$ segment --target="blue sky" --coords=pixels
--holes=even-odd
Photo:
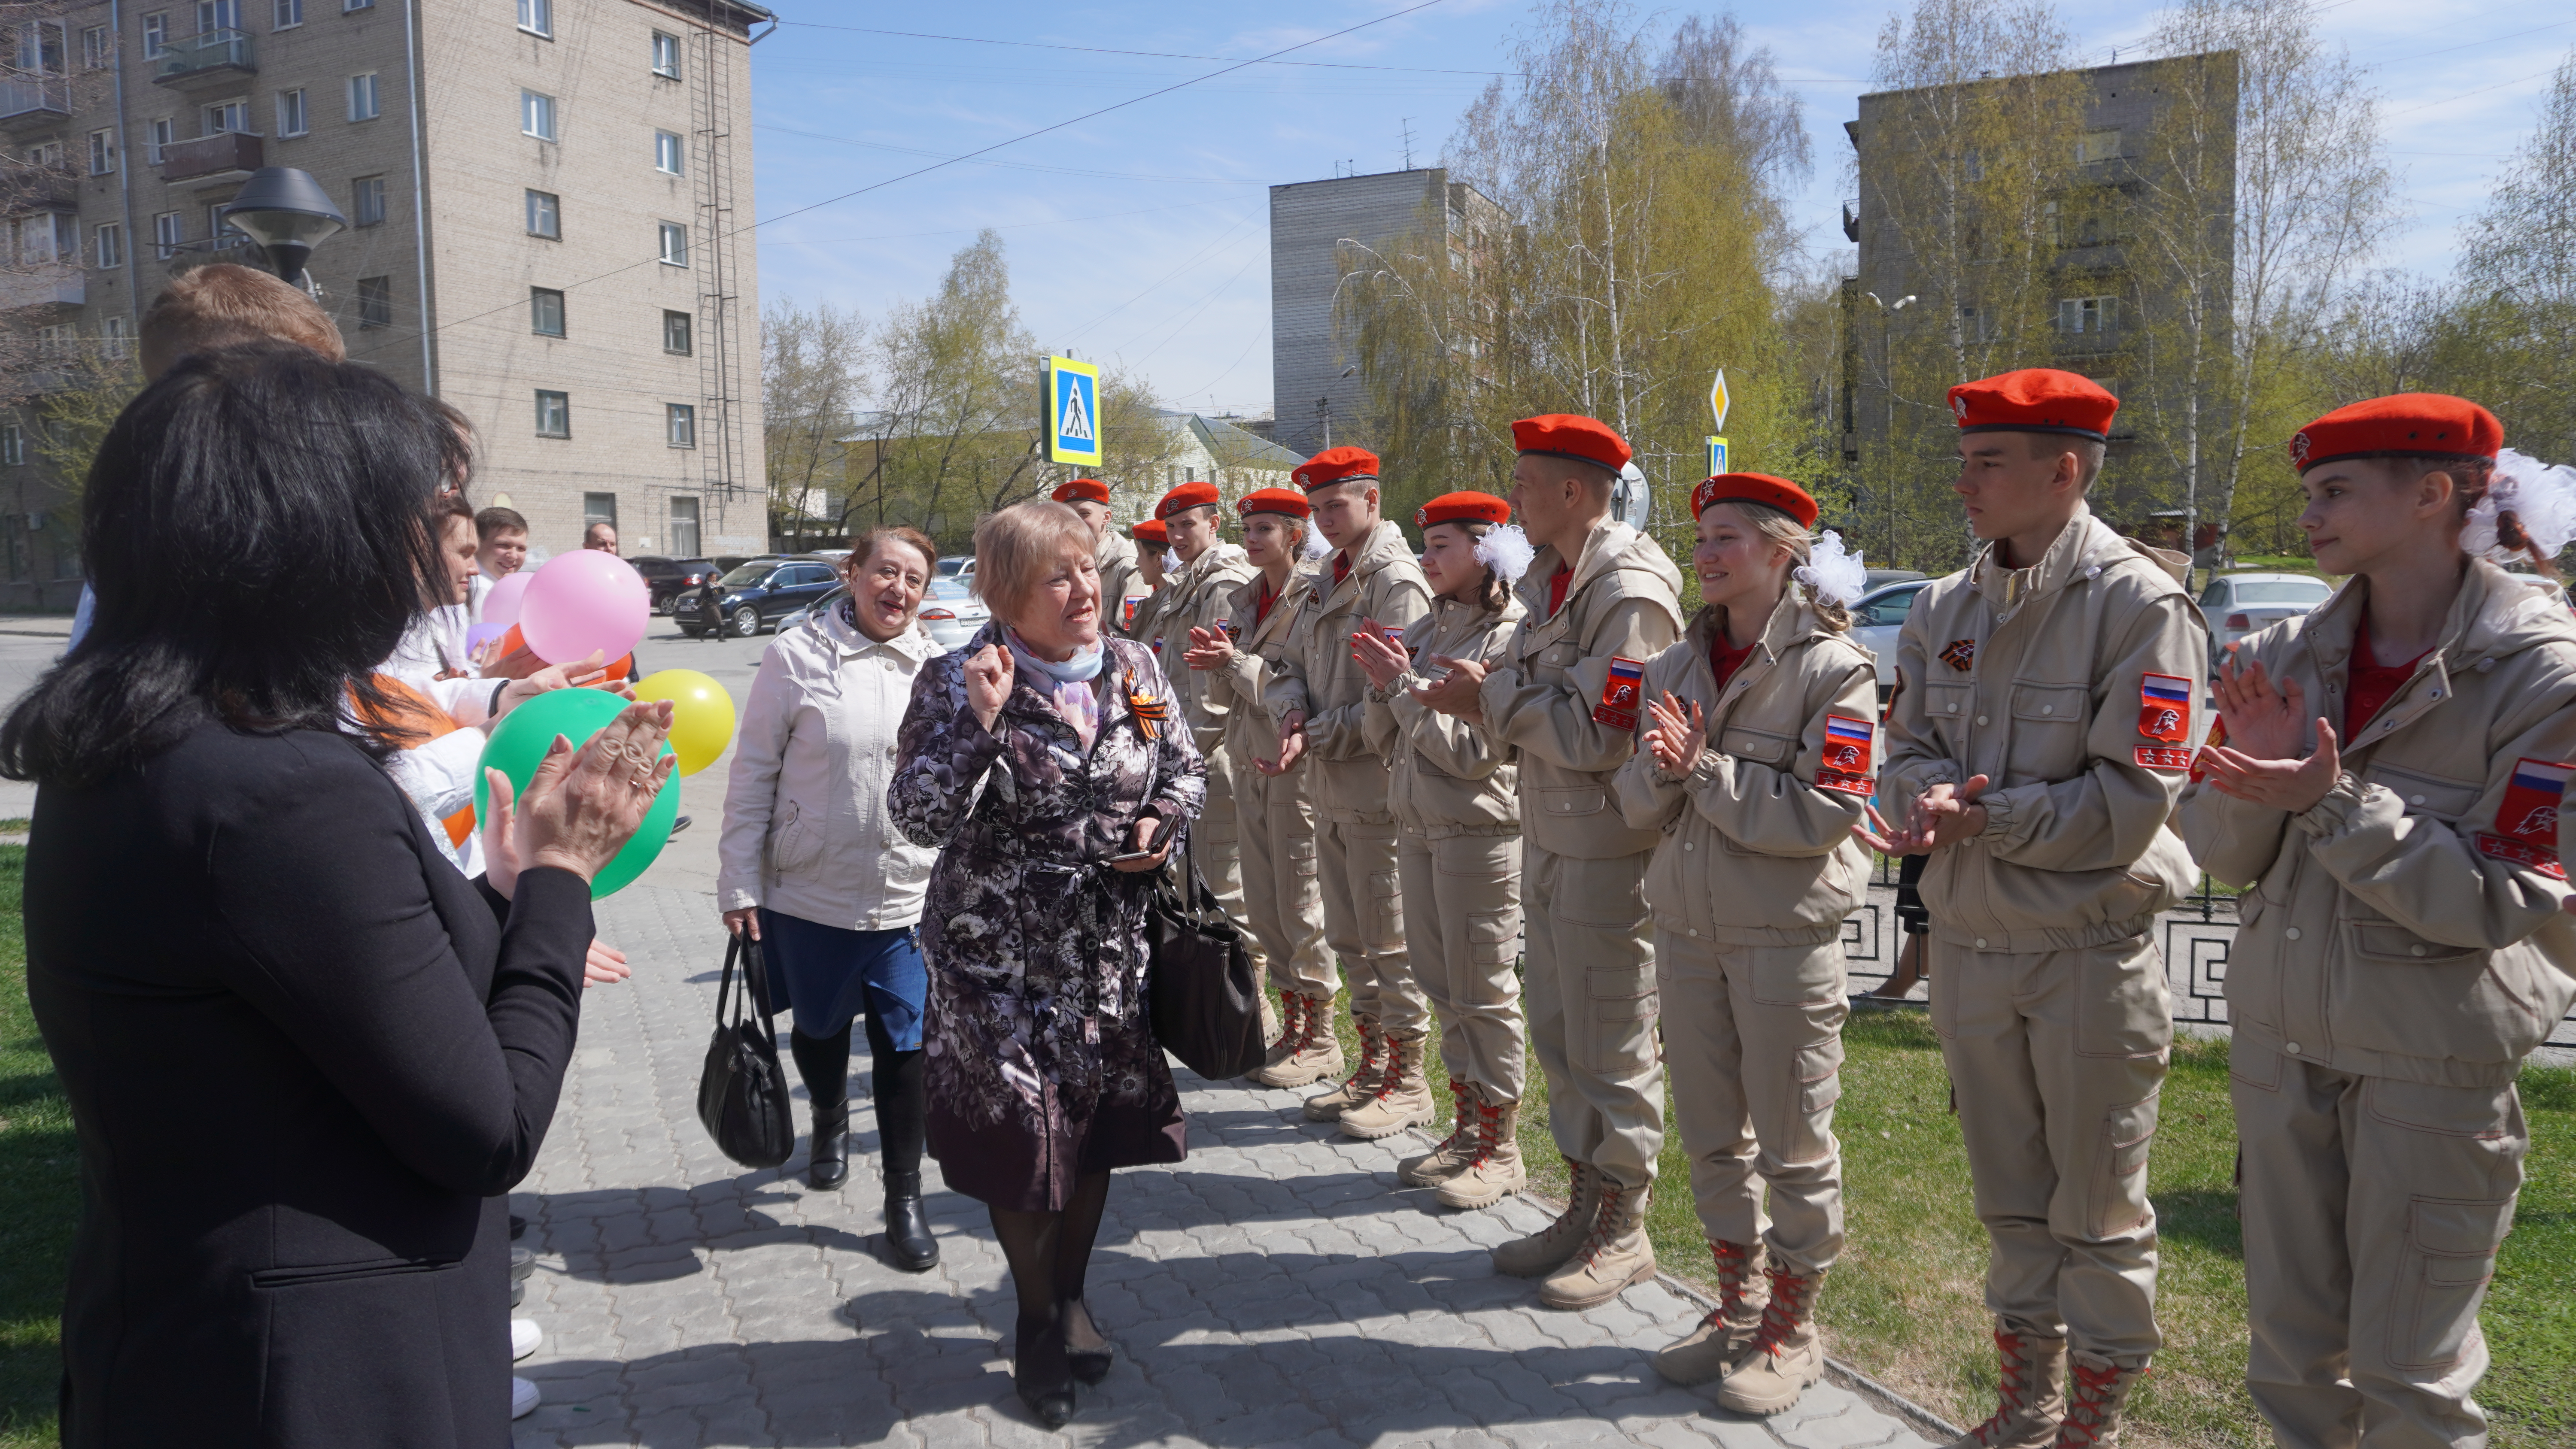
[[[1141,369],[1169,401],[1195,409],[1260,413],[1270,406],[1267,186],[1401,166],[1409,127],[1414,164],[1435,164],[1463,109],[1507,59],[1511,35],[1530,15],[1524,0],[1445,0],[1260,65],[1238,69],[908,180],[903,173],[1401,11],[1420,0],[1316,0],[1296,8],[1138,0],[1129,3],[780,4],[783,25],[752,50],[762,294],[857,307],[870,314],[934,288],[951,252],[991,225],[1008,241],[1017,299],[1041,346]],[[2492,176],[2530,129],[2549,73],[2576,39],[2576,8],[2521,0],[2325,0],[2319,29],[2371,71],[2407,217],[2380,260],[2435,275],[2448,269],[2460,220],[2478,208]],[[1750,0],[1734,12],[1803,99],[1817,164],[1797,213],[1816,249],[1843,244],[1835,218],[1849,152],[1839,128],[1854,112],[1888,0]],[[2147,11],[2101,0],[2060,0],[2093,60],[2107,61],[2151,27]]]

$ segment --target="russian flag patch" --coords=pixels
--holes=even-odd
[[[1613,655],[1600,700],[1592,712],[1595,721],[1623,731],[1634,732],[1638,723],[1638,712],[1642,702],[1643,662]]]
[[[1870,776],[1875,732],[1868,720],[1830,713],[1826,717],[1822,756],[1815,780],[1816,788],[1860,795],[1875,793]]]
[[[2559,808],[2569,775],[2576,772],[2576,765],[2524,758],[2517,761],[2495,818],[2494,831],[2501,836],[2547,846],[2554,852],[2557,844]]]
[[[2192,687],[2190,680],[2180,677],[2145,672],[2142,676],[2139,731],[2145,738],[2167,744],[2184,744],[2189,740]]]

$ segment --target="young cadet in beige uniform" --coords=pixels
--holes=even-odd
[[[2516,1091],[2516,1069],[2576,995],[2576,924],[2563,915],[2562,790],[2576,767],[2576,619],[2547,591],[2489,561],[2555,554],[2564,536],[2532,544],[2519,519],[2566,515],[2534,494],[2566,487],[2518,453],[2498,454],[2502,429],[2487,410],[2459,398],[2414,394],[2354,404],[2313,422],[2290,443],[2308,505],[2300,519],[2321,570],[2353,576],[2324,606],[2236,645],[2217,694],[2223,727],[2184,798],[2182,831],[2212,876],[2247,890],[2227,981],[2251,1342],[2247,1386],[2282,1449],[2412,1449],[2485,1443],[2487,1420],[2469,1396],[2490,1361],[2476,1315],[2513,1213],[2529,1138]]]
[[[1187,668],[1206,674],[1206,696],[1226,705],[1224,748],[1231,769],[1241,830],[1245,912],[1280,997],[1281,1033],[1252,1079],[1262,1085],[1294,1089],[1343,1072],[1344,1062],[1331,1011],[1339,984],[1324,939],[1322,898],[1317,875],[1316,816],[1309,789],[1312,770],[1301,760],[1276,777],[1262,772],[1258,763],[1279,753],[1278,731],[1262,700],[1265,677],[1286,650],[1291,623],[1313,599],[1317,573],[1298,566],[1303,545],[1312,535],[1308,500],[1296,490],[1265,487],[1238,500],[1248,562],[1260,572],[1235,590],[1232,614],[1221,627],[1191,629]]]
[[[1291,474],[1307,495],[1315,525],[1334,548],[1313,601],[1291,623],[1287,646],[1265,681],[1265,701],[1279,726],[1278,759],[1258,767],[1276,774],[1311,756],[1326,940],[1349,977],[1351,1009],[1363,1051],[1356,1069],[1338,1088],[1306,1099],[1308,1119],[1328,1122],[1375,1098],[1394,1100],[1414,1125],[1432,1120],[1431,1099],[1419,1080],[1422,1041],[1430,1024],[1429,1005],[1407,961],[1387,763],[1365,736],[1368,681],[1354,657],[1349,637],[1370,622],[1400,631],[1429,612],[1429,586],[1399,527],[1381,518],[1377,456],[1357,447],[1336,447],[1317,454]]]
[[[1131,540],[1110,526],[1111,496],[1106,484],[1097,479],[1079,478],[1060,485],[1050,494],[1054,501],[1070,505],[1090,529],[1097,543],[1095,558],[1101,578],[1101,607],[1104,623],[1113,630],[1120,630],[1126,612],[1124,605],[1137,571],[1137,548]]]
[[[1614,781],[1628,823],[1661,832],[1645,890],[1655,916],[1655,959],[1677,1127],[1689,1152],[1698,1213],[1720,1270],[1721,1304],[1690,1336],[1656,1356],[1657,1371],[1678,1384],[1724,1379],[1717,1400],[1737,1413],[1772,1414],[1791,1408],[1824,1371],[1825,1351],[1811,1319],[1818,1291],[1844,1240],[1839,1147],[1832,1131],[1847,1005],[1841,922],[1864,901],[1870,855],[1853,835],[1870,797],[1877,696],[1873,658],[1848,638],[1848,607],[1862,592],[1867,574],[1833,534],[1820,552],[1808,543],[1820,509],[1797,484],[1765,475],[1730,473],[1706,479],[1692,495],[1698,539],[1693,558],[1705,605],[1676,644],[1647,663],[1643,688],[1651,729]],[[1751,1286],[1769,1250],[1767,1303]]]
[[[1185,667],[1183,659],[1196,632],[1220,627],[1232,613],[1234,592],[1255,575],[1242,549],[1221,540],[1222,498],[1214,482],[1191,481],[1168,492],[1155,508],[1180,567],[1159,592],[1154,648],[1207,767],[1206,807],[1188,828],[1191,863],[1232,919],[1248,933],[1251,926],[1245,910],[1235,772],[1222,747],[1229,705],[1211,695],[1208,674]],[[1256,965],[1267,967],[1257,936],[1253,938]]]
[[[1155,619],[1165,604],[1165,563],[1169,548],[1167,525],[1160,519],[1150,519],[1135,524],[1129,532],[1136,551],[1136,580],[1127,586],[1132,590],[1143,589],[1123,630],[1127,637],[1139,640],[1152,647],[1156,638]]]
[[[2208,660],[2206,627],[2178,579],[2183,565],[2119,536],[2084,506],[2118,400],[2081,376],[2041,368],[1954,387],[1949,396],[1961,424],[1959,492],[1973,533],[1989,545],[1967,571],[1935,581],[1918,596],[1903,630],[1880,794],[1894,854],[1931,853],[1919,891],[1931,917],[1931,1013],[1953,1084],[1979,1215],[1992,1240],[1985,1294],[2001,1359],[2000,1408],[1953,1449],[2085,1448],[2115,1438],[2124,1402],[2160,1341],[2153,1310],[2156,1221],[2146,1193],[2147,1161],[2172,1031],[2163,965],[2150,933],[2156,914],[2183,898],[2196,878],[2188,852],[2169,824],[2192,750],[2191,699]]]
[[[1494,1249],[1499,1272],[1543,1279],[1541,1301],[1556,1307],[1592,1307],[1653,1274],[1656,1262],[1642,1225],[1662,1139],[1662,1075],[1655,1037],[1657,1002],[1642,883],[1658,833],[1628,826],[1611,797],[1611,774],[1633,754],[1643,665],[1679,637],[1679,573],[1651,539],[1609,517],[1612,485],[1631,451],[1612,429],[1587,417],[1547,415],[1515,422],[1514,505],[1538,554],[1520,592],[1528,612],[1493,669],[1471,660],[1431,659],[1450,674],[1419,695],[1429,706],[1467,719],[1519,752],[1525,847],[1526,964],[1523,990],[1531,1043],[1547,1078],[1551,1132],[1572,1173],[1567,1210],[1544,1231]]]
[[[1490,663],[1500,657],[1525,610],[1510,588],[1529,565],[1531,548],[1519,530],[1506,528],[1510,505],[1482,492],[1453,492],[1417,509],[1434,611],[1407,630],[1400,646],[1365,628],[1352,641],[1371,684],[1366,729],[1390,761],[1391,793],[1400,832],[1399,871],[1407,907],[1409,957],[1439,1020],[1441,1054],[1455,1106],[1454,1130],[1433,1152],[1402,1161],[1397,1176],[1408,1185],[1436,1187],[1441,1204],[1461,1209],[1487,1207],[1527,1185],[1515,1134],[1526,1071],[1518,975],[1521,855],[1517,773],[1511,750],[1477,727],[1429,709],[1411,694],[1428,679],[1413,661],[1446,656]],[[1343,1115],[1342,1131],[1365,1138],[1390,1135],[1403,1125],[1381,1102]]]

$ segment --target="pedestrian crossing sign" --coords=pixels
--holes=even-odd
[[[1064,357],[1047,356],[1043,370],[1048,461],[1059,464],[1095,467],[1102,461],[1099,421],[1099,368]]]

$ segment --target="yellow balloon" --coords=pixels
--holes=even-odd
[[[669,741],[682,775],[694,774],[712,764],[728,747],[736,724],[735,706],[721,684],[703,673],[687,669],[665,669],[646,676],[635,687],[635,698],[640,701],[670,700],[675,706]]]

